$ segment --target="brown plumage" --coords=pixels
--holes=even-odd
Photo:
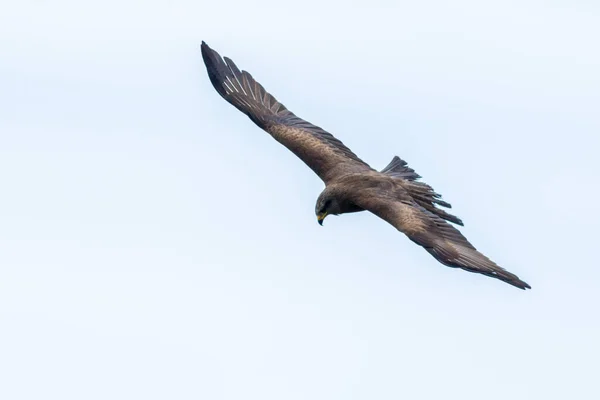
[[[322,179],[326,186],[318,198],[315,210],[319,223],[329,214],[340,214],[367,210],[386,221],[405,234],[414,242],[423,247],[442,264],[496,278],[522,289],[531,288],[528,284],[497,265],[475,249],[459,231],[446,221],[463,226],[461,219],[437,207],[451,208],[450,204],[442,200],[432,187],[417,180],[421,177],[397,156],[381,171],[376,171],[358,157],[339,140],[324,130],[296,116],[264,89],[248,72],[239,70],[231,59],[223,58],[202,41],[201,51],[210,80],[219,94],[296,155]]]

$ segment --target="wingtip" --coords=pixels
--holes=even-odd
[[[527,283],[523,281],[519,280],[516,282],[509,282],[514,286],[515,286],[520,289],[523,290],[531,289],[531,286]]]

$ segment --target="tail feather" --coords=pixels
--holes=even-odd
[[[462,226],[464,225],[461,219],[447,212],[436,207],[436,205],[447,208],[451,208],[451,204],[441,199],[442,196],[434,191],[432,187],[425,183],[416,181],[422,177],[408,166],[407,162],[395,155],[392,160],[381,172],[394,177],[404,180],[404,187],[418,204],[427,210],[450,222]]]

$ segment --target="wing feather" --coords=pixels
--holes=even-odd
[[[415,170],[408,166],[407,162],[395,155],[392,160],[381,172],[385,174],[399,179],[403,188],[408,192],[415,202],[427,210],[437,215],[446,220],[462,226],[464,225],[461,219],[435,206],[438,205],[442,207],[451,208],[451,204],[441,199],[442,196],[435,191],[431,186],[423,182],[417,182],[421,177]]]
[[[201,50],[210,80],[218,93],[227,101],[249,117],[254,122],[295,154],[316,173],[325,183],[329,182],[342,175],[352,172],[371,170],[372,169],[339,140],[325,130],[298,117],[279,102],[258,82],[246,71],[241,71],[230,58],[221,56],[209,47],[206,43],[202,42]]]
[[[515,275],[503,269],[477,250],[456,228],[439,217],[424,208],[411,199],[400,200],[372,194],[357,201],[357,205],[373,213],[383,219],[408,236],[412,241],[421,246],[440,262],[449,267],[458,268],[496,278],[521,289],[531,289],[530,285],[520,279]]]

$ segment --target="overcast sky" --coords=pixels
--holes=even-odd
[[[262,400],[339,399],[599,399],[600,271],[597,255],[600,107],[600,5],[593,1],[370,1],[371,8],[354,8],[348,2],[174,1],[17,1],[3,3],[0,22],[0,389],[1,399],[258,399]],[[532,285],[526,293],[494,279],[444,267],[392,227],[367,212],[329,218],[319,227],[313,205],[324,185],[310,169],[216,94],[208,79],[199,51],[202,40],[246,69],[294,113],[332,132],[373,167],[382,168],[398,154],[447,200],[466,225],[462,232],[489,257]]]

